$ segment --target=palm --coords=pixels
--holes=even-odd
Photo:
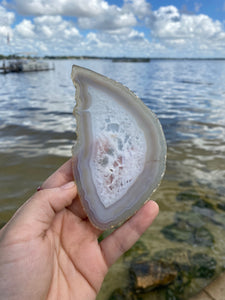
[[[102,282],[107,271],[107,267],[102,254],[97,238],[99,234],[99,231],[92,227],[90,223],[86,220],[83,220],[76,216],[70,211],[66,209],[64,212],[57,216],[50,230],[46,237],[52,246],[53,248],[52,254],[52,259],[54,263],[53,274],[51,274],[55,279],[51,284],[49,296],[49,299],[67,299],[66,295],[68,295],[68,299],[95,299],[96,295],[100,288]],[[72,283],[79,282],[81,290],[78,296],[78,291],[77,286]]]

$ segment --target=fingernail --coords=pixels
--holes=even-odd
[[[63,189],[70,189],[74,187],[75,185],[75,183],[76,182],[72,181],[67,183],[64,185],[60,187]]]
[[[42,189],[41,186],[38,186],[37,189],[37,191],[40,191]]]

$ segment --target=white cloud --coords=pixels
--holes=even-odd
[[[151,4],[147,2],[144,0],[124,0],[124,10],[132,11],[139,19],[144,19],[148,16],[150,16],[152,12],[151,9]]]
[[[64,19],[60,16],[52,16],[42,15],[44,16],[36,17],[34,18],[34,22],[37,24],[41,25],[42,24],[50,26],[56,26],[60,24],[63,20]]]
[[[40,51],[44,52],[47,54],[68,54],[68,55],[72,53],[72,49],[74,44],[81,40],[81,36],[79,31],[72,22],[66,21],[60,16],[42,16],[34,18],[35,31],[38,36],[41,43],[38,47],[39,47]]]
[[[6,9],[2,6],[0,4],[0,26],[9,26],[14,22],[15,18],[15,14],[11,12],[6,11]]]
[[[78,19],[78,23],[81,28],[88,29],[110,30],[122,29],[128,27],[132,27],[136,25],[137,24],[135,16],[130,12],[126,13],[124,13],[121,9],[114,6],[111,6],[107,11],[106,13],[102,14],[97,18],[80,18]]]
[[[144,34],[132,29],[128,30],[123,34],[114,34],[106,32],[93,33],[93,32],[89,33],[86,38],[83,45],[84,46],[83,50],[86,55],[93,55],[93,53],[104,56],[130,56],[128,55],[135,56],[146,56],[149,54],[146,50],[150,51],[151,46],[150,42],[145,38]]]
[[[23,38],[33,38],[35,37],[34,28],[35,27],[30,20],[27,20],[25,19],[15,27],[16,34],[17,33]]]
[[[130,10],[126,9],[122,9],[114,5],[109,5],[106,1],[102,0],[90,0],[86,1],[82,0],[51,0],[47,1],[43,0],[14,0],[14,6],[17,12],[23,15],[41,16],[44,15],[54,16],[58,15],[65,16],[73,16],[78,18],[78,23],[81,28],[86,29],[90,29],[113,30],[125,27],[131,27],[136,25],[136,19],[134,15]],[[139,14],[144,14],[145,6],[148,5],[144,0],[132,0],[132,10]]]
[[[79,31],[72,22],[67,21],[65,20],[60,16],[42,16],[38,17],[34,18],[34,20],[35,30],[41,39],[41,36],[44,40],[45,38],[52,39],[50,38],[59,39],[66,39],[72,37],[80,37]]]
[[[213,49],[216,51],[215,45],[223,47],[225,41],[224,37],[225,33],[222,23],[218,21],[214,21],[206,15],[201,14],[197,15],[180,13],[176,7],[172,6],[165,7],[161,7],[157,10],[153,12],[151,18],[148,19],[148,25],[151,31],[151,34],[154,39],[174,50],[175,55],[181,49],[189,54],[195,54],[200,53],[201,49],[207,56],[207,50]]]
[[[81,40],[81,36],[78,30],[73,23],[65,20],[60,16],[41,16],[35,18],[31,20],[24,19],[12,29],[12,33],[10,41],[10,46],[14,53],[21,52],[25,52],[29,51],[34,52],[40,54],[68,54],[73,54],[72,50],[74,45]],[[1,51],[2,47],[0,47],[0,53],[5,53]],[[1,36],[1,30],[0,33]]]
[[[173,6],[169,6],[165,7],[162,7],[153,13],[153,21],[151,21],[150,25],[152,33],[155,37],[165,39],[183,39],[198,38],[203,39],[212,37],[216,34],[222,31],[222,24],[218,21],[214,21],[207,16],[202,14],[196,15],[180,14],[177,8]]]
[[[48,0],[50,1],[42,0],[14,0],[14,5],[17,12],[23,15],[57,15],[82,17],[89,16],[95,16],[100,15],[103,11],[107,10],[108,6],[109,6],[107,2],[102,0],[90,0],[86,1],[82,0]]]

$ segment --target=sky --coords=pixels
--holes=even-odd
[[[0,53],[5,55],[23,52],[30,52],[40,56],[51,55],[73,55],[119,57],[192,57],[196,58],[215,57],[225,57],[225,0],[198,0],[194,1],[188,0],[175,0],[171,1],[161,0],[85,0],[0,0]]]

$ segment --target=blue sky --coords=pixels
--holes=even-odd
[[[1,0],[0,5],[0,54],[9,54],[25,51],[34,52],[40,55],[85,55],[108,56],[175,57],[225,57],[225,0],[208,1],[204,0],[191,1],[187,0],[162,1],[132,0],[39,0]],[[9,43],[6,42],[9,36]]]

